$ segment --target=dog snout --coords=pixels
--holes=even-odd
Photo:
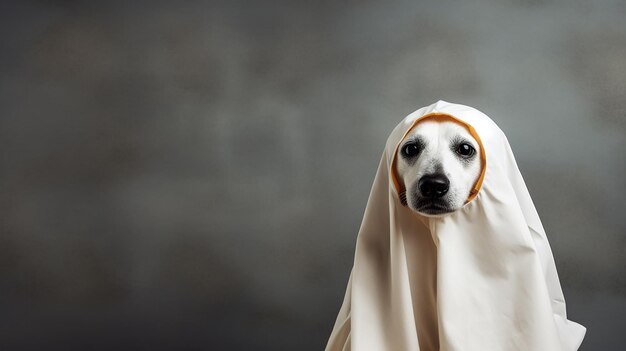
[[[439,198],[443,196],[448,192],[450,184],[449,179],[445,175],[441,174],[432,174],[430,175],[426,175],[421,178],[418,183],[418,187],[422,195],[423,196],[429,198]]]

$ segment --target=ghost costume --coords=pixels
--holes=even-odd
[[[584,327],[567,319],[565,303],[550,246],[540,220],[519,170],[505,135],[488,116],[471,107],[439,101],[434,104],[419,109],[402,120],[388,138],[373,184],[357,239],[354,260],[344,299],[326,347],[326,351],[355,351],[462,350],[499,351],[511,350],[530,351],[572,351],[578,349],[586,332]],[[455,212],[436,218],[422,216],[403,205],[404,185],[396,173],[395,156],[401,142],[414,126],[427,119],[451,120],[467,128],[480,145],[482,166],[480,175],[464,206]]]

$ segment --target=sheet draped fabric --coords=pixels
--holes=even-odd
[[[330,351],[406,351],[413,350],[474,351],[573,351],[578,349],[586,332],[586,328],[567,319],[565,303],[548,239],[504,133],[488,116],[471,107],[440,101],[411,113],[399,123],[388,138],[373,184],[357,239],[353,265],[344,298],[325,350]],[[474,130],[484,151],[483,172],[475,191],[461,209],[439,218],[421,216],[402,204],[399,197],[404,188],[395,171],[394,161],[398,146],[408,131],[422,119],[433,115],[447,116]]]

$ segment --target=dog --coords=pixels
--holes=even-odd
[[[465,204],[468,197],[481,172],[480,145],[473,137],[465,127],[451,121],[424,121],[417,124],[401,142],[396,155],[398,176],[406,186],[406,202],[409,208],[425,216],[438,217],[458,210]]]

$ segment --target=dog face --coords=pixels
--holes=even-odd
[[[398,177],[406,187],[406,198],[408,207],[421,214],[428,216],[441,216],[459,209],[463,206],[479,176],[481,170],[480,145],[464,127],[451,121],[424,121],[417,124],[399,145],[396,157]]]

